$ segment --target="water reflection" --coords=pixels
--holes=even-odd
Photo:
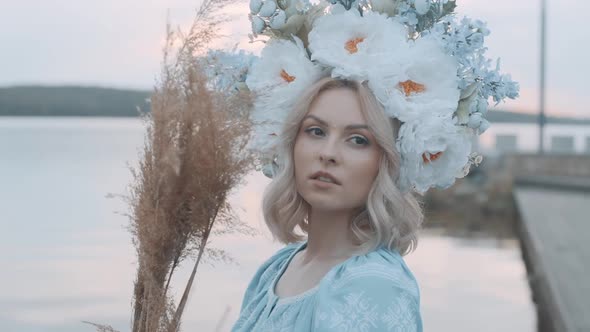
[[[143,127],[138,119],[62,118],[0,118],[0,152],[4,158],[0,166],[0,200],[3,204],[0,210],[0,262],[2,269],[0,276],[0,331],[94,331],[92,327],[80,322],[84,320],[109,324],[122,331],[129,331],[133,279],[135,272],[135,254],[125,227],[128,221],[116,211],[126,211],[123,201],[104,197],[109,193],[124,193],[131,176],[125,166],[126,161],[135,162],[143,137]],[[447,234],[443,230],[431,227],[423,232],[417,251],[405,258],[421,285],[423,318],[426,331],[533,331],[535,324],[534,312],[517,241],[508,237],[499,239],[472,232],[467,236],[458,237]],[[212,262],[201,266],[185,316],[184,331],[212,331],[229,307],[222,331],[228,331],[237,316],[244,290],[258,266],[282,245],[272,242],[262,220],[259,204],[263,190],[268,181],[262,174],[250,174],[246,185],[230,198],[243,218],[261,231],[257,237],[230,235],[213,239],[212,246],[225,249],[240,265]],[[178,273],[174,293],[179,294],[190,272],[190,266],[185,266]]]

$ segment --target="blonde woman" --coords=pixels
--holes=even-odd
[[[423,219],[420,206],[411,193],[403,194],[395,187],[399,174],[400,158],[394,144],[400,122],[387,116],[379,102],[365,85],[353,80],[328,78],[321,79],[306,90],[286,120],[278,147],[278,169],[264,195],[263,206],[265,220],[274,237],[287,245],[262,264],[251,281],[245,293],[239,318],[231,331],[339,331],[422,331],[419,285],[402,257],[416,247],[418,230]],[[298,226],[305,236],[295,233]]]
[[[518,84],[485,57],[484,37],[491,33],[481,20],[459,19],[454,16],[455,0],[331,0],[327,2],[251,0],[249,16],[255,37],[261,34],[269,37],[258,59],[247,65],[246,75],[237,79],[237,90],[245,87],[255,95],[252,119],[255,125],[253,149],[260,153],[262,161],[270,160],[278,167],[265,168],[273,179],[265,192],[263,207],[265,220],[273,236],[286,245],[259,267],[245,293],[239,318],[233,327],[233,332],[258,331],[310,331],[319,332],[422,331],[419,285],[402,257],[416,248],[418,231],[423,221],[421,206],[413,195],[423,193],[433,187],[446,189],[480,163],[482,157],[472,150],[472,142],[491,125],[484,117],[490,98],[497,102],[518,96]]]

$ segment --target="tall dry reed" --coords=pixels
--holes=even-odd
[[[143,113],[142,118],[146,126],[145,141],[138,167],[130,167],[133,178],[127,198],[129,208],[130,228],[138,260],[137,274],[134,286],[132,332],[173,332],[180,330],[181,320],[189,294],[195,281],[195,275],[202,258],[229,259],[224,250],[207,247],[212,235],[234,232],[253,234],[254,230],[237,218],[228,202],[228,196],[242,181],[246,173],[252,170],[252,155],[245,149],[250,133],[248,114],[252,100],[248,92],[238,92],[229,87],[217,86],[205,73],[204,63],[198,59],[205,53],[210,42],[218,38],[219,27],[228,20],[219,14],[219,9],[235,0],[205,0],[199,9],[193,24],[188,32],[173,32],[168,23],[166,45],[163,51],[162,71],[151,97],[151,113]],[[194,258],[193,268],[180,299],[174,299],[170,292],[171,283],[179,265]],[[111,327],[96,325],[97,329]]]

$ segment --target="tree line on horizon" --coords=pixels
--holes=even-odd
[[[153,91],[96,87],[70,86],[16,86],[14,87],[0,87],[0,116],[93,116],[116,117],[139,117],[138,106],[142,111],[150,112],[150,105],[148,101]],[[484,116],[492,123],[510,122],[515,123],[538,123],[538,114],[513,112],[498,110],[491,110]],[[546,119],[547,123],[558,124],[579,124],[590,125],[590,118],[572,118],[548,116]]]
[[[139,117],[138,107],[143,111],[150,111],[149,102],[151,91],[116,89],[111,88],[72,86],[18,86],[0,88],[0,116],[95,116],[118,117]]]

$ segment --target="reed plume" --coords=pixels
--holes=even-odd
[[[187,33],[173,32],[168,23],[166,43],[163,52],[162,71],[151,97],[151,113],[141,114],[147,129],[138,167],[131,169],[133,179],[127,199],[130,210],[130,228],[138,260],[137,274],[134,286],[132,332],[175,332],[180,330],[182,314],[195,279],[197,268],[202,259],[230,259],[223,250],[207,247],[212,235],[234,232],[254,234],[254,230],[238,219],[227,200],[231,191],[237,187],[253,166],[252,156],[246,148],[250,135],[249,111],[252,101],[250,95],[246,92],[219,85],[206,73],[205,63],[200,60],[210,42],[218,38],[219,26],[227,20],[216,14],[219,9],[234,0],[205,0],[198,11],[193,24]],[[169,292],[174,273],[186,259],[195,257],[192,271],[181,298],[176,301]]]

